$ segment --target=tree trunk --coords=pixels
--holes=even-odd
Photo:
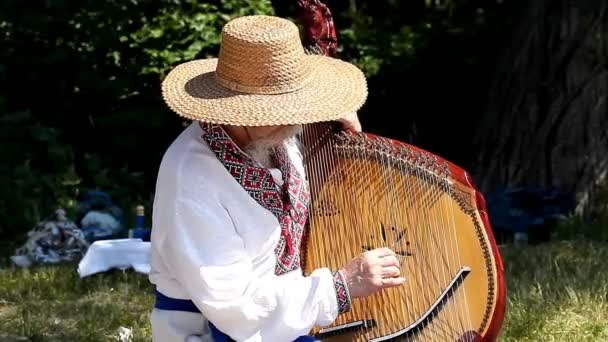
[[[475,171],[482,190],[490,191],[498,187],[527,186],[555,187],[573,194],[577,201],[577,213],[588,214],[608,171],[608,3],[604,0],[569,1],[565,0],[536,0],[525,2],[527,8],[499,64],[490,96],[488,111],[480,123],[476,140],[481,152],[478,167]]]

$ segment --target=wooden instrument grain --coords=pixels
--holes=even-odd
[[[333,335],[320,335],[323,341],[370,341],[374,340],[455,341],[492,340],[494,327],[501,324],[504,307],[504,283],[501,277],[502,265],[496,258],[493,237],[488,234],[487,223],[481,218],[475,189],[452,177],[454,166],[424,151],[380,137],[344,132],[337,135],[326,127],[305,132],[303,142],[309,149],[305,159],[311,194],[311,209],[303,257],[305,274],[321,266],[337,271],[350,260],[366,250],[387,246],[397,253],[407,283],[396,288],[385,289],[367,298],[354,299],[350,312],[341,314],[330,327],[315,327],[311,333],[316,334],[337,327]],[[354,324],[354,328],[344,328]]]

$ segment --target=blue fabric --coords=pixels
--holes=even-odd
[[[75,217],[74,221],[81,229],[85,235],[86,240],[91,243],[97,240],[119,238],[123,238],[124,218],[123,211],[112,202],[111,196],[107,193],[100,191],[88,191],[80,198],[75,210]],[[96,211],[104,213],[111,216],[119,222],[119,227],[112,229],[102,229],[96,225],[90,227],[82,226],[81,221],[90,211]]]
[[[209,327],[211,331],[212,337],[214,342],[230,342],[234,341],[227,335],[218,330],[210,321],[209,323]]]
[[[319,340],[311,336],[302,336],[298,338],[293,342],[321,342],[321,340]]]
[[[163,310],[178,311],[183,311],[197,313],[201,312],[191,300],[176,299],[166,296],[157,290],[155,291],[156,297],[155,304],[155,308]],[[234,342],[234,340],[224,333],[220,331],[209,321],[209,326],[212,336],[214,342]],[[322,342],[313,337],[309,336],[301,336],[292,342]]]
[[[156,292],[155,308],[163,310],[178,311],[183,311],[196,313],[200,313],[200,310],[196,306],[191,300],[176,299],[164,295],[157,290]]]
[[[570,193],[560,191],[554,188],[528,187],[520,187],[518,188],[507,188],[499,189],[485,196],[491,225],[499,243],[503,240],[508,241],[507,237],[517,233],[525,233],[529,235],[531,240],[538,242],[548,241],[557,223],[567,217],[575,208],[574,196]]]

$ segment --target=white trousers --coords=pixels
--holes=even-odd
[[[154,308],[151,314],[151,318],[152,342],[213,342],[212,336],[206,320],[202,314],[182,311],[175,311],[161,310]]]

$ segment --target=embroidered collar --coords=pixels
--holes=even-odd
[[[275,249],[277,259],[276,274],[282,274],[300,267],[300,247],[303,237],[308,214],[309,193],[303,177],[299,173],[291,161],[285,148],[278,148],[274,150],[276,160],[284,178],[283,186],[278,186],[269,170],[263,167],[244,152],[235,144],[221,126],[202,122],[199,124],[203,131],[202,137],[220,161],[237,182],[247,191],[250,196],[262,206],[274,214],[281,226],[281,237]]]

